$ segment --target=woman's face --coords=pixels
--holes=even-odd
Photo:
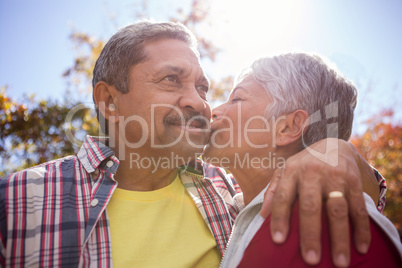
[[[212,114],[211,135],[210,140],[204,151],[204,160],[212,164],[225,167],[226,162],[214,162],[217,161],[232,161],[246,161],[247,153],[250,157],[257,157],[260,155],[265,155],[272,150],[272,144],[276,144],[272,140],[274,130],[270,128],[273,124],[264,115],[265,109],[273,102],[264,88],[257,83],[251,75],[247,75],[232,91],[227,101],[223,104],[213,109]]]

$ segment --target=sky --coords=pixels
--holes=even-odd
[[[258,57],[291,51],[299,51],[314,52],[329,58],[346,77],[354,81],[359,91],[359,100],[356,112],[356,132],[367,118],[385,108],[393,108],[396,113],[396,120],[402,120],[402,0],[293,0],[272,1],[250,0],[244,1],[222,0],[210,0],[209,5],[209,16],[205,24],[199,26],[199,32],[206,38],[212,41],[221,51],[214,62],[206,60],[202,63],[208,76],[215,79],[230,75],[236,75],[245,67]],[[147,17],[157,20],[165,20],[176,14],[176,9],[181,8],[185,11],[189,9],[190,0],[150,0],[146,1],[134,0],[0,0],[0,86],[8,85],[7,94],[16,99],[22,99],[23,95],[35,94],[38,99],[62,99],[68,87],[67,81],[62,78],[62,73],[72,65],[77,52],[68,36],[75,30],[107,40],[115,32],[120,28],[135,21],[138,13],[142,11],[145,3]],[[90,101],[88,96],[81,101],[86,102]]]

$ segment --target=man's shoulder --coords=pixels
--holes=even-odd
[[[237,182],[232,174],[227,170],[221,167],[218,167],[211,164],[205,163],[204,164],[204,176],[212,180],[214,184],[218,187],[222,187],[230,189],[232,189],[236,192],[232,194],[238,193],[241,193],[241,190]]]
[[[185,166],[185,171],[197,176],[201,179],[208,180],[212,182],[218,191],[229,191],[232,196],[236,195],[237,193],[241,193],[241,190],[235,179],[232,174],[223,168],[215,166],[211,164],[204,162],[201,158],[196,160],[189,163]]]
[[[18,171],[11,174],[0,179],[0,184],[7,184],[23,180],[25,181],[30,180],[38,180],[50,177],[60,176],[62,169],[66,169],[73,168],[77,160],[77,156],[72,155],[68,156],[62,158],[49,161],[35,166]]]

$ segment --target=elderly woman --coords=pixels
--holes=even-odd
[[[318,56],[301,53],[291,53],[268,58],[262,58],[256,61],[241,76],[226,102],[213,110],[212,134],[203,156],[206,161],[226,168],[233,174],[243,191],[243,196],[237,196],[240,205],[245,204],[236,220],[230,241],[222,262],[222,267],[254,267],[272,265],[272,267],[298,266],[303,264],[299,247],[297,209],[297,205],[293,208],[291,229],[287,242],[279,246],[273,243],[270,234],[270,216],[265,220],[259,214],[267,185],[281,173],[275,170],[285,167],[286,160],[306,147],[308,152],[326,162],[325,152],[314,151],[314,143],[325,138],[338,138],[346,141],[350,138],[357,92],[354,86]],[[396,229],[388,219],[379,213],[373,200],[365,193],[366,207],[370,216],[370,224],[372,239],[368,254],[360,255],[352,245],[350,256],[339,256],[334,258],[336,266],[356,265],[361,262],[367,265],[401,265],[401,246]],[[326,213],[322,213],[323,217],[322,238],[322,257],[319,265],[331,265],[329,233],[325,217]],[[328,195],[328,202],[344,202],[342,192],[322,189]],[[335,147],[338,139],[328,139]],[[274,187],[269,187],[269,191],[274,191]],[[300,206],[300,209],[311,209]]]

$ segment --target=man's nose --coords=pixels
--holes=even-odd
[[[186,91],[181,98],[179,102],[180,107],[185,108],[189,108],[193,110],[198,112],[202,112],[207,108],[207,104],[206,100],[201,97],[195,88],[187,90]]]

